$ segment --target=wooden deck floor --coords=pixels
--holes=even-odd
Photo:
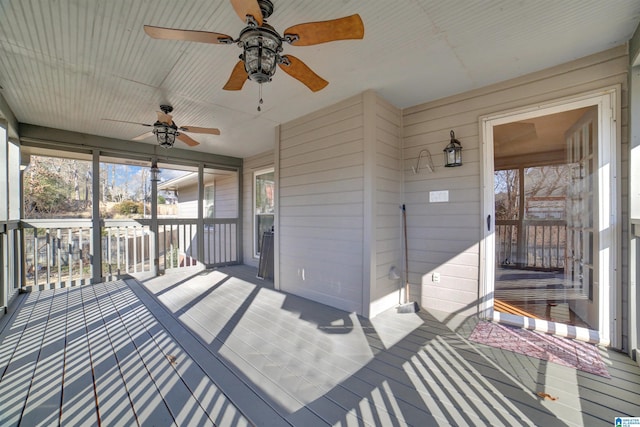
[[[254,280],[255,271],[242,266],[212,271],[186,271],[147,279],[143,278],[20,295],[7,316],[0,319],[0,425],[109,425],[337,426],[526,425],[563,426],[569,425],[610,426],[615,416],[640,416],[640,368],[625,355],[600,349],[612,377],[608,379],[506,351],[480,345],[466,340],[476,321],[448,317],[440,313],[398,314],[391,310],[369,320],[270,289],[269,282]],[[538,391],[559,398],[553,401],[538,398]]]

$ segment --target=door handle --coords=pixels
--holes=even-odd
[[[488,215],[487,218],[487,230],[489,231],[492,229],[490,228],[491,222],[491,215]]]

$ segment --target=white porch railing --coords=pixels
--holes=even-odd
[[[90,282],[93,274],[92,266],[90,257],[93,252],[91,220],[70,220],[58,219],[56,220],[36,220],[22,221],[23,260],[25,276],[25,285],[40,289],[81,285]]]
[[[567,248],[567,238],[566,222],[559,220],[530,220],[520,221],[496,220],[496,261],[499,265],[506,266],[512,265],[521,268],[527,268],[549,270],[564,269],[566,264]]]
[[[102,220],[99,242],[100,251],[94,250],[93,221],[89,219],[48,219],[44,220],[23,220],[15,233],[15,238],[22,248],[23,284],[39,290],[81,285],[100,280],[113,280],[125,274],[156,271],[154,261],[156,257],[159,271],[193,266],[200,263],[209,267],[239,263],[238,228],[239,219],[205,220],[202,225],[202,232],[198,233],[198,220],[166,219],[157,219],[157,250],[152,220]],[[94,260],[93,253],[99,254],[99,260]],[[98,265],[101,272],[94,271]]]

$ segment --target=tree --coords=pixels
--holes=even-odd
[[[519,207],[519,171],[516,169],[503,170],[495,171],[494,176],[495,212],[497,220],[509,220],[518,219]]]
[[[497,170],[494,174],[494,187],[496,216],[496,220],[519,220],[520,198],[520,178],[524,179],[524,193],[525,201],[542,197],[565,197],[567,193],[567,187],[569,183],[569,165],[549,165],[524,168],[522,178],[519,169]]]
[[[33,218],[52,215],[66,211],[69,208],[68,197],[72,189],[71,181],[65,180],[53,161],[49,158],[45,158],[37,156],[32,156],[30,165],[24,180],[24,214],[26,218]]]

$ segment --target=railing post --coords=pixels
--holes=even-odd
[[[198,167],[198,212],[196,226],[196,237],[197,259],[200,263],[207,264],[204,255],[204,222],[203,218],[204,214],[203,210],[204,208],[204,167],[201,162]]]
[[[5,311],[8,304],[8,275],[4,268],[5,250],[8,246],[8,243],[5,243],[8,236],[6,236],[4,232],[6,229],[6,224],[0,224],[0,307],[4,307]]]
[[[102,282],[102,267],[101,228],[101,223],[99,206],[100,194],[100,156],[98,150],[93,150],[92,155],[92,234],[91,238],[92,248],[91,254],[92,274],[91,283],[98,283]]]
[[[151,268],[155,276],[159,276],[159,234],[158,219],[157,215],[158,205],[157,201],[158,197],[157,190],[157,182],[155,179],[151,179],[151,221],[149,230],[151,234],[149,244],[149,255],[152,260],[153,265]],[[152,163],[153,165],[157,164],[157,159],[154,158]]]

